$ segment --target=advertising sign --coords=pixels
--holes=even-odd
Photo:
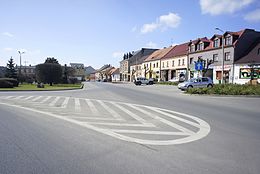
[[[240,68],[240,76],[238,76],[242,79],[249,79],[251,78],[251,74],[253,73],[254,80],[255,79],[260,78],[260,68],[255,68],[254,67],[253,72],[250,71],[253,69],[249,68]]]

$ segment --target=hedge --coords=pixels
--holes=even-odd
[[[212,87],[214,88],[192,88],[187,90],[186,93],[193,94],[210,94],[227,95],[260,95],[260,85],[247,85],[229,84],[217,84]]]
[[[8,78],[0,78],[1,85],[0,86],[0,87],[3,86],[7,86],[5,85],[10,86],[6,84],[10,83],[12,86],[13,87],[18,87],[19,83],[17,80],[18,79]],[[5,87],[1,87],[3,88]],[[6,83],[7,82],[9,83]]]

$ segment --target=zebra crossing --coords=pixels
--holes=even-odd
[[[210,131],[210,127],[208,123],[197,117],[190,115],[165,109],[148,106],[128,103],[91,99],[59,96],[0,96],[0,104],[26,109],[34,112],[38,112],[70,122],[81,126],[86,127],[121,140],[143,144],[152,145],[168,145],[188,143],[205,137]]]

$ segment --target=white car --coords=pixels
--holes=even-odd
[[[144,77],[138,77],[134,82],[135,85],[139,85],[143,84],[150,85],[154,84],[154,80],[152,79],[147,79]]]

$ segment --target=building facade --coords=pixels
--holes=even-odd
[[[174,78],[180,79],[181,78],[186,78],[187,74],[188,64],[187,60],[188,46],[189,43],[186,43],[178,45],[175,46],[162,58],[161,63],[161,69],[162,79],[163,81],[167,81]]]

